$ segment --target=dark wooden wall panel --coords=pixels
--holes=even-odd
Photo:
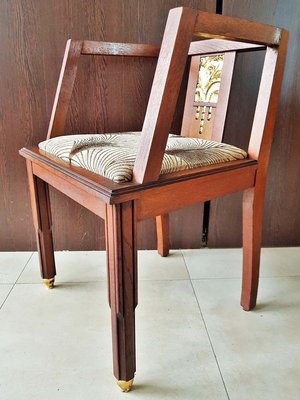
[[[263,230],[263,246],[287,246],[300,245],[300,213],[299,198],[300,176],[300,137],[299,133],[300,119],[300,87],[298,83],[300,79],[300,49],[299,45],[300,29],[300,2],[296,0],[262,0],[258,1],[242,0],[223,0],[223,14],[276,25],[286,28],[290,31],[290,39],[279,110],[271,153],[270,165],[267,184]],[[250,116],[254,109],[254,101],[258,85],[258,72],[260,68],[261,60],[256,64],[251,56],[243,56],[238,60],[234,85],[234,93],[230,103],[232,118],[226,124],[225,140],[243,146],[243,139],[239,137],[245,126],[245,136],[249,135],[248,129]],[[209,247],[232,247],[241,245],[241,195],[233,195],[213,202],[212,206],[209,235]],[[252,68],[255,72],[254,76],[248,84],[243,77],[247,75]],[[244,88],[248,88],[248,95],[246,95]]]
[[[216,5],[216,0],[126,0],[71,0],[1,0],[0,5],[0,91],[1,95],[0,112],[0,250],[28,250],[36,248],[31,218],[24,161],[18,155],[18,148],[29,145],[35,145],[45,138],[66,40],[70,38],[143,43],[160,43],[169,8],[183,5],[214,12]],[[153,60],[140,60],[96,58],[90,60],[85,59],[80,67],[68,123],[68,131],[73,132],[98,132],[140,129],[145,112],[155,66]],[[104,248],[104,231],[102,222],[87,211],[55,191],[50,191],[53,209],[55,249],[89,249]],[[193,247],[201,245],[201,228],[202,206],[177,212],[172,216],[172,244],[176,247]],[[154,223],[150,221],[140,225],[140,246],[146,248],[155,247]],[[81,115],[86,112],[88,119],[82,119]]]

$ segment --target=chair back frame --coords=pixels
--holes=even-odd
[[[161,47],[153,45],[139,44],[129,44],[68,40],[65,52],[52,112],[47,137],[51,138],[64,134],[65,123],[76,76],[79,58],[82,55],[127,56],[134,57],[158,57],[158,61],[150,95],[133,173],[133,180],[137,183],[145,183],[157,180],[159,178],[162,161],[175,109],[183,74],[188,56],[203,55],[219,52],[228,53],[239,50],[259,50],[266,47],[266,53],[248,150],[249,158],[258,160],[266,174],[275,121],[276,111],[282,79],[288,34],[286,30],[268,25],[196,11],[188,8],[181,7],[170,10]],[[221,140],[225,121],[228,98],[228,90],[226,91],[226,107],[220,113],[214,132],[213,140]],[[210,39],[192,42],[193,36]]]
[[[178,82],[178,68],[181,69],[181,78],[183,72],[192,36],[198,36],[212,38],[219,38],[253,43],[257,45],[263,45],[267,47],[263,70],[254,118],[249,148],[249,156],[267,165],[272,137],[282,78],[288,37],[287,31],[272,26],[255,23],[248,21],[201,12],[194,12],[190,9],[178,8],[170,11],[162,44],[142,133],[141,141],[134,168],[134,178],[137,182],[142,183],[158,179],[166,143],[175,108],[176,102],[171,96],[179,92],[180,78]],[[156,89],[159,85],[164,88],[160,96]],[[178,26],[177,30],[169,31],[169,25]],[[163,71],[168,71],[162,84]],[[163,119],[163,123],[160,123],[159,117]],[[181,37],[180,41],[173,38]],[[174,72],[174,65],[178,66]],[[168,97],[170,102],[165,102]]]

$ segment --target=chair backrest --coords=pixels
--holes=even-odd
[[[143,128],[142,136],[134,168],[134,181],[142,183],[157,180],[159,176],[163,156],[185,66],[188,55],[197,55],[238,50],[247,45],[249,50],[253,44],[254,49],[263,45],[266,49],[266,53],[248,150],[249,157],[259,161],[258,173],[266,174],[267,167],[281,85],[288,38],[288,31],[276,27],[220,15],[201,12],[186,8],[177,8],[170,10],[162,43]],[[190,43],[193,36],[212,39]],[[234,42],[228,46],[228,41]],[[226,39],[223,43],[222,39]]]
[[[233,74],[235,65],[236,55],[239,52],[264,50],[266,46],[242,42],[237,42],[215,39],[204,40],[200,43],[192,42],[189,51],[190,59],[190,65],[188,83],[182,124],[181,135],[184,136],[209,139],[219,142],[222,142]],[[192,55],[200,51],[202,55]]]
[[[225,80],[220,90],[218,106],[215,111],[212,138],[221,142],[225,123],[235,52],[238,51],[266,49],[266,53],[248,150],[249,157],[259,161],[258,173],[266,173],[282,78],[288,38],[288,31],[272,26],[180,7],[170,10],[161,47],[151,45],[110,43],[87,41],[68,41],[66,48],[50,121],[47,138],[63,135],[70,100],[75,80],[79,57],[83,55],[95,55],[145,57],[158,57],[158,61],[149,100],[134,168],[133,177],[135,182],[142,183],[157,180],[159,176],[164,152],[174,113],[180,87],[188,56],[195,60],[201,56],[221,53],[226,55],[228,70],[224,72],[229,79]],[[191,74],[187,94],[189,99],[186,104],[181,134],[188,135],[193,91],[196,87]],[[192,42],[193,35],[205,40]],[[196,61],[192,61],[191,66],[195,70]]]

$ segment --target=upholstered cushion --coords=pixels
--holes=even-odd
[[[131,133],[84,135],[71,135],[53,138],[40,143],[39,148],[72,164],[101,175],[116,182],[124,182],[132,180],[133,167],[140,138],[140,132],[129,132]],[[195,138],[188,138],[175,135],[169,135],[161,170],[161,174],[163,174],[214,164],[247,158],[247,153],[239,148],[226,144]]]

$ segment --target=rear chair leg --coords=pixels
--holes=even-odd
[[[113,360],[114,374],[122,391],[127,392],[131,389],[136,368],[135,341],[135,309],[137,305],[137,259],[136,236],[136,219],[134,213],[133,201],[120,204],[107,206],[106,221],[106,238],[108,269],[109,293],[109,302],[111,309],[112,332]]]
[[[252,309],[256,306],[257,294],[259,278],[260,254],[261,248],[262,222],[264,190],[260,190],[256,187],[244,191],[243,198],[243,272],[242,285],[241,304],[244,310],[248,311]]]
[[[164,257],[168,256],[169,252],[169,214],[164,214],[156,217],[156,223],[157,241],[157,245],[158,253],[163,257]]]
[[[41,274],[44,284],[50,289],[54,287],[54,282],[56,273],[54,256],[54,252],[52,232],[52,225],[50,204],[48,184],[33,174],[31,161],[27,160],[27,169],[29,184],[31,203],[34,226],[36,234],[38,251],[39,255]]]

